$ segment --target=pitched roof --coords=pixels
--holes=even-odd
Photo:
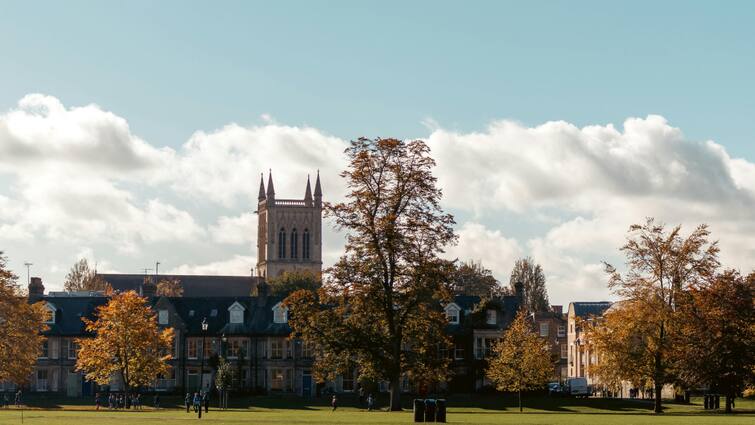
[[[450,324],[446,326],[446,331],[450,334],[454,335],[463,334],[469,332],[473,329],[506,329],[510,326],[514,319],[518,310],[519,305],[518,298],[514,296],[508,296],[498,297],[488,300],[489,308],[493,308],[501,314],[496,314],[496,324],[487,324],[485,319],[484,312],[479,313],[483,316],[475,318],[472,313],[479,304],[485,300],[477,296],[461,295],[455,295],[453,302],[462,308],[460,315],[460,324]]]
[[[608,301],[602,301],[600,302],[572,302],[571,304],[574,310],[574,314],[578,317],[583,318],[590,316],[601,316],[604,312],[607,309],[613,304]]]
[[[81,318],[86,317],[93,320],[96,308],[107,303],[108,298],[101,296],[87,296],[85,297],[44,297],[43,300],[54,305],[56,309],[55,316],[55,323],[47,325],[49,329],[43,334],[48,335],[73,336],[80,336],[86,334]]]
[[[162,274],[158,276],[158,281],[164,279],[178,279],[182,284],[184,297],[249,297],[261,278],[249,276],[224,276],[202,275],[166,275]],[[106,274],[98,274],[117,291],[124,291],[133,290],[138,292],[144,281],[145,274]]]

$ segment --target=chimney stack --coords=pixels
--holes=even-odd
[[[563,315],[563,306],[561,305],[551,305],[551,308],[552,312],[559,316],[559,317]]]
[[[44,296],[44,292],[45,288],[40,277],[31,277],[30,282],[28,288],[28,297],[29,301],[34,302],[41,300]]]

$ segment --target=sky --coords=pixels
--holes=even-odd
[[[446,209],[455,215],[460,241],[444,255],[481,262],[506,282],[515,259],[531,255],[545,270],[552,303],[611,298],[601,260],[619,264],[628,226],[650,216],[688,232],[701,223],[709,224],[725,266],[751,271],[755,260],[755,31],[753,2],[599,2],[548,1],[538,2],[251,2],[24,2],[4,1],[0,15],[0,235],[0,247],[16,275],[26,278],[25,262],[33,263],[31,275],[42,277],[47,289],[59,290],[68,269],[80,257],[97,263],[98,271],[138,272],[159,262],[161,272],[247,274],[256,261],[256,191],[260,173],[272,168],[278,197],[302,198],[307,176],[320,170],[326,200],[341,200],[345,190],[337,174],[346,165],[342,152],[348,140],[362,136],[425,139],[431,147]],[[341,253],[343,237],[326,225],[325,266]]]

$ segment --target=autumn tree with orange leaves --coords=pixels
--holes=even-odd
[[[147,303],[146,299],[139,296],[132,290],[112,297],[106,305],[98,307],[95,320],[82,318],[87,332],[93,334],[93,338],[81,338],[76,341],[80,347],[76,366],[77,370],[84,372],[86,379],[105,385],[109,384],[112,376],[118,375],[124,384],[127,392],[134,388],[152,383],[158,376],[169,372],[169,365],[165,362],[170,359],[174,331],[170,328],[159,330],[156,315]]]
[[[42,303],[29,304],[26,297],[22,294],[15,275],[6,268],[6,260],[0,251],[0,382],[9,381],[19,385],[27,383],[32,373],[45,338],[41,333],[47,328],[44,323],[45,311]]]

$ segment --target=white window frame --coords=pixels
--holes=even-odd
[[[497,311],[493,309],[487,309],[486,312],[486,324],[491,325],[495,325],[497,322]]]
[[[56,314],[57,309],[56,308],[53,304],[49,303],[45,303],[45,308],[48,310],[49,318],[46,315],[44,323],[47,324],[55,324]]]
[[[564,325],[558,325],[557,332],[557,337],[561,338],[566,336],[566,326]]]
[[[454,303],[450,303],[445,307],[445,311],[446,317],[450,325],[451,324],[460,324],[460,315],[461,309],[458,305]]]
[[[158,310],[158,324],[161,325],[168,325],[169,323],[169,314],[167,309],[162,309]]]
[[[287,323],[288,319],[288,308],[284,307],[280,302],[272,308],[273,312],[273,322],[277,324],[283,324]]]
[[[49,350],[50,352],[50,348],[49,339],[45,338],[41,344],[41,348],[38,359],[48,359],[50,355]]]
[[[228,308],[229,314],[229,323],[234,324],[239,324],[243,323],[244,319],[244,314],[245,308],[239,302],[235,302]]]
[[[550,327],[548,322],[540,322],[539,325],[539,335],[542,337],[549,337]]]

